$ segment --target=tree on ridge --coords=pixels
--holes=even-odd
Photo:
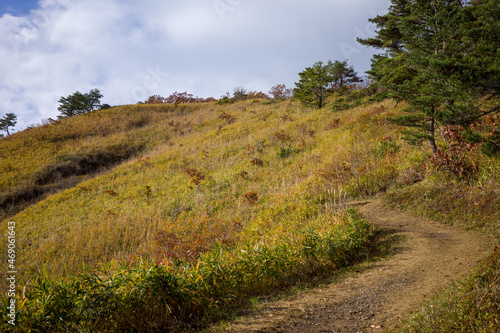
[[[88,93],[83,94],[78,91],[73,94],[66,97],[61,97],[58,102],[61,103],[57,110],[62,114],[57,118],[63,118],[72,117],[81,114],[87,113],[98,109],[101,107],[100,100],[103,96],[98,89],[93,89]]]
[[[10,127],[14,127],[17,123],[17,116],[13,113],[7,113],[4,117],[0,119],[0,130],[6,132],[8,137],[10,135],[9,128]]]

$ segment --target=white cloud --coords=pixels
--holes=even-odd
[[[319,60],[343,60],[348,57],[359,73],[368,69],[373,51],[364,49],[354,42],[356,35],[373,34],[373,28],[366,20],[390,5],[388,0],[329,1],[325,0],[300,1],[296,0],[193,0],[177,1],[149,0],[140,2],[131,0],[41,0],[37,9],[22,18],[6,14],[0,17],[0,97],[2,103],[0,114],[14,111],[18,116],[18,129],[47,118],[57,116],[57,100],[78,90],[84,92],[94,88],[100,89],[104,95],[103,102],[114,105],[134,103],[155,94],[167,96],[174,91],[188,91],[194,95],[218,97],[237,86],[243,86],[248,89],[267,91],[276,83],[285,83],[292,88],[299,71]]]

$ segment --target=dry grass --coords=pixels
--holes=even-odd
[[[164,105],[133,106],[107,110],[22,132],[2,143],[9,147],[29,137],[36,142],[51,135],[60,139],[47,141],[47,148],[37,152],[36,156],[20,152],[10,158],[28,166],[33,159],[50,161],[25,173],[19,173],[17,185],[31,181],[33,176],[60,170],[60,163],[75,164],[76,156],[87,156],[82,152],[125,151],[142,141],[142,155],[133,159],[133,154],[123,153],[123,160],[132,159],[97,177],[86,181],[71,189],[51,196],[13,217],[19,229],[19,260],[27,268],[44,264],[49,272],[64,276],[81,271],[83,265],[94,265],[104,260],[145,256],[155,253],[155,236],[161,230],[165,230],[182,215],[194,220],[207,218],[219,221],[232,221],[241,225],[244,230],[274,209],[276,202],[287,196],[299,198],[321,196],[334,188],[341,188],[348,194],[370,194],[386,188],[385,174],[393,172],[402,154],[385,154],[368,159],[367,149],[356,148],[355,142],[368,147],[391,133],[397,138],[397,130],[385,120],[390,113],[387,109],[390,102],[333,115],[321,110],[305,109],[290,101],[264,106],[262,102],[245,101],[219,107],[213,104],[173,106],[166,110]],[[352,171],[344,180],[318,176],[318,171],[344,161],[347,157]],[[284,138],[294,153],[286,158],[278,157]],[[333,119],[341,119],[342,126],[332,129],[323,127]],[[288,114],[293,120],[282,121],[282,114]],[[69,139],[71,130],[80,129]],[[272,222],[278,226],[283,217]],[[99,161],[98,154],[89,154]],[[372,178],[380,179],[373,186]],[[64,145],[59,150],[55,148],[58,144]],[[14,177],[8,173],[12,185]],[[107,130],[106,136],[98,135]]]

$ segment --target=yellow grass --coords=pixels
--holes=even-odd
[[[14,152],[2,165],[17,162],[18,167],[5,173],[1,184],[5,188],[29,182],[32,175],[63,156],[115,146],[145,142],[147,153],[64,192],[54,195],[13,217],[18,229],[19,261],[26,268],[46,264],[51,273],[66,275],[80,271],[84,264],[95,264],[103,260],[153,255],[156,246],[154,238],[158,231],[167,230],[187,219],[193,220],[206,218],[238,226],[252,237],[279,234],[282,228],[280,220],[289,213],[281,209],[283,200],[301,201],[305,211],[309,203],[302,197],[330,191],[341,186],[327,176],[322,177],[320,171],[350,155],[354,166],[365,141],[375,141],[396,131],[386,120],[390,102],[337,113],[326,110],[306,109],[291,101],[263,106],[262,101],[244,101],[232,105],[218,106],[213,104],[169,106],[151,105],[118,107],[32,129],[2,141],[3,150],[10,149],[21,142],[31,141]],[[194,169],[205,177],[197,186],[187,173],[187,169]],[[395,156],[356,166],[373,169]],[[282,147],[295,149],[290,156],[281,159],[277,154]],[[252,191],[257,198],[251,203],[244,198]],[[284,132],[290,139],[282,141],[275,135]],[[341,119],[337,128],[327,126],[335,119]],[[251,165],[254,158],[262,159],[263,165]],[[358,178],[355,184],[341,184],[347,186],[362,186]],[[228,120],[223,113],[233,116]],[[256,234],[249,230],[261,230]]]
[[[428,155],[426,147],[417,149],[408,146],[400,139],[400,130],[387,120],[402,107],[392,108],[392,101],[385,101],[340,112],[310,109],[289,101],[265,105],[260,101],[242,101],[234,104],[219,106],[212,103],[187,105],[144,105],[119,107],[74,118],[22,132],[1,141],[2,151],[12,150],[10,157],[2,160],[3,169],[9,163],[18,165],[2,177],[2,188],[18,186],[31,180],[32,175],[65,155],[144,143],[142,155],[61,193],[53,195],[13,217],[18,231],[18,261],[25,270],[45,264],[51,274],[66,276],[81,271],[83,265],[93,265],[105,260],[120,259],[132,260],[137,257],[167,255],[167,251],[185,253],[191,242],[200,251],[207,249],[215,242],[226,239],[230,243],[240,239],[271,242],[305,219],[318,215],[318,207],[326,213],[340,196],[369,195],[386,190],[406,170],[423,161]],[[161,235],[176,239],[178,244],[170,245]],[[280,156],[280,149],[289,149],[289,156]],[[262,166],[251,163],[256,157],[262,161]]]

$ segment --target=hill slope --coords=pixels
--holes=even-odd
[[[327,205],[341,189],[350,193],[375,193],[387,187],[387,173],[397,177],[398,171],[409,166],[399,161],[400,157],[410,155],[419,160],[423,154],[409,149],[403,156],[401,144],[389,136],[397,137],[397,130],[387,122],[389,102],[337,114],[320,110],[308,110],[290,102],[266,105],[261,102],[245,101],[231,106],[189,105],[164,111],[165,106],[143,106],[98,113],[82,119],[68,119],[65,124],[51,125],[34,130],[31,140],[43,140],[61,126],[77,127],[84,120],[93,125],[94,118],[105,119],[108,126],[116,126],[116,134],[103,137],[81,130],[84,138],[65,141],[66,149],[51,147],[53,153],[42,151],[32,160],[44,161],[38,155],[43,154],[48,161],[62,161],[69,153],[71,163],[90,151],[90,156],[111,155],[116,148],[122,158],[131,157],[125,151],[141,151],[137,146],[149,144],[149,152],[71,189],[52,196],[16,215],[13,219],[19,229],[19,260],[29,267],[46,263],[48,271],[66,275],[80,271],[84,264],[91,265],[105,260],[129,258],[155,253],[156,239],[165,231],[182,239],[188,237],[194,252],[202,252],[216,238],[232,237],[236,226],[241,226],[256,238],[264,236],[249,225],[257,221],[279,225],[274,219],[283,219],[289,212],[283,212],[279,203],[288,200],[303,206],[304,212],[297,213],[307,215],[309,200],[320,206]],[[140,128],[124,131],[133,120],[151,119]],[[38,170],[60,170],[56,162],[45,162]],[[10,184],[30,179],[27,172],[11,178]],[[79,144],[85,148],[68,153],[69,147]],[[274,225],[265,226],[273,234]],[[179,245],[181,253],[189,248]]]
[[[478,166],[476,174],[468,180],[460,179],[433,160],[427,148],[406,145],[401,130],[389,121],[405,106],[386,101],[369,103],[357,101],[346,110],[333,100],[333,109],[309,109],[291,101],[246,100],[230,104],[137,105],[112,108],[31,129],[0,140],[2,178],[0,203],[5,217],[18,213],[2,222],[2,230],[7,230],[8,221],[15,222],[19,277],[28,283],[23,315],[25,328],[38,326],[55,332],[99,326],[101,331],[118,330],[129,325],[132,317],[136,329],[155,330],[195,328],[230,314],[233,307],[246,303],[250,297],[270,293],[316,276],[330,275],[336,268],[352,263],[366,255],[367,244],[374,241],[373,227],[354,210],[338,210],[338,204],[348,198],[367,197],[384,193],[386,202],[450,223],[499,236],[500,204],[500,162],[474,149],[466,157]],[[480,125],[485,134],[499,121],[491,116]],[[97,306],[85,303],[111,296],[115,301]],[[101,267],[101,272],[81,274],[89,267]],[[137,311],[151,313],[151,318],[137,317]],[[7,261],[7,252],[1,252],[0,260]],[[64,322],[48,320],[59,316]],[[446,151],[446,140],[439,144]],[[123,264],[105,264],[117,260]]]

